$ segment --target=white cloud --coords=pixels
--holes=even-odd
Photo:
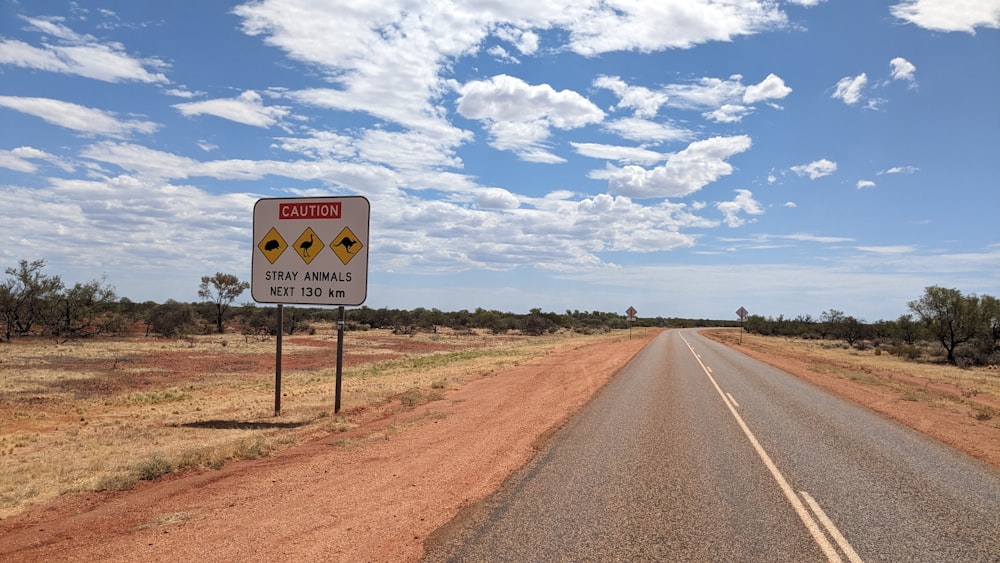
[[[872,188],[876,186],[876,182],[869,180],[859,180],[856,184],[857,189]]]
[[[512,44],[522,55],[533,55],[538,51],[539,45],[539,36],[534,31],[520,29],[510,26],[499,26],[495,32],[497,37]]]
[[[616,105],[615,109],[630,108],[635,110],[634,115],[639,118],[652,118],[656,116],[660,109],[668,100],[668,95],[663,92],[657,92],[641,86],[631,86],[616,76],[600,76],[594,82],[595,87],[610,89],[620,98],[620,102]]]
[[[549,152],[541,145],[550,135],[550,128],[571,129],[600,122],[605,114],[591,102],[579,94],[569,90],[557,91],[547,84],[539,85],[530,85],[517,78],[506,75],[498,75],[488,80],[469,82],[460,88],[457,103],[457,112],[466,118],[480,120],[486,123],[492,138],[491,145],[500,150],[510,150],[528,160],[544,161]]]
[[[742,75],[732,75],[726,80],[709,77],[703,77],[690,84],[673,84],[665,86],[664,91],[669,97],[669,105],[676,108],[697,110],[718,108],[724,104],[741,100],[747,88],[742,83]]]
[[[433,169],[440,167],[461,168],[463,164],[449,145],[441,143],[435,138],[418,131],[410,132],[393,132],[375,129],[364,132],[360,139],[355,141],[358,156],[365,161],[381,163],[396,169],[412,170]]]
[[[487,40],[492,36],[513,46],[524,56],[540,52],[542,39],[537,30],[560,30],[568,33],[568,49],[589,56],[617,49],[650,51],[691,46],[708,41],[723,41],[784,26],[787,20],[783,12],[771,1],[749,0],[722,3],[715,0],[667,0],[653,4],[623,3],[613,6],[568,0],[491,4],[489,9],[460,3],[449,4],[447,9],[422,9],[396,0],[352,5],[350,10],[315,0],[265,0],[238,5],[233,12],[242,19],[243,31],[287,52],[290,58],[308,63],[326,74],[334,86],[287,92],[287,99],[321,107],[369,114],[375,117],[448,139],[452,147],[471,139],[471,135],[448,124],[443,101],[451,91],[465,88],[448,79],[448,69],[458,58],[501,47]],[[517,121],[489,126],[496,142],[526,160],[562,162],[545,144],[547,126],[555,126],[556,113],[546,116],[547,123]],[[623,93],[620,108],[634,108],[640,117],[653,115],[657,99],[666,93],[636,90]],[[497,56],[510,57],[504,47]]]
[[[916,172],[920,169],[913,166],[899,166],[895,167],[892,167],[886,170],[878,172],[878,175],[887,174],[911,174]]]
[[[248,90],[236,98],[230,99],[218,99],[176,104],[172,106],[185,116],[210,115],[251,126],[267,128],[289,115],[289,108],[280,106],[263,106],[262,98],[256,91]]]
[[[635,119],[650,119],[656,116],[662,106],[684,110],[701,111],[704,118],[721,123],[732,123],[741,121],[743,117],[752,112],[754,104],[784,98],[792,91],[781,78],[772,73],[756,85],[744,86],[741,75],[735,74],[726,79],[703,77],[688,83],[667,85],[655,91],[641,86],[629,85],[617,76],[602,76],[593,82],[595,86],[612,90],[622,100],[612,109],[633,108]],[[777,108],[777,104],[768,103]]]
[[[832,98],[840,99],[849,105],[853,105],[859,102],[862,98],[862,91],[866,85],[868,80],[866,74],[862,72],[859,76],[842,78],[836,85]]]
[[[890,60],[890,65],[892,72],[892,78],[896,80],[906,80],[911,82],[914,81],[916,68],[912,63],[901,57],[897,57]]]
[[[785,85],[784,81],[779,77],[772,73],[757,85],[748,86],[744,92],[743,97],[743,102],[747,104],[753,104],[762,101],[785,98],[792,92],[791,88]]]
[[[591,143],[582,143],[570,142],[580,155],[592,158],[639,164],[652,164],[663,160],[667,157],[662,153],[639,147],[629,147]]]
[[[594,178],[607,178],[609,182],[609,190],[613,193],[639,198],[665,198],[686,196],[699,190],[706,185],[732,173],[733,167],[725,160],[734,155],[749,150],[752,141],[748,135],[728,137],[716,137],[691,143],[688,147],[678,153],[667,155],[667,163],[649,170],[632,165],[619,168],[609,165],[603,172],[590,174]]]
[[[682,128],[668,122],[659,122],[636,117],[613,120],[604,124],[605,129],[620,136],[625,139],[642,142],[658,143],[687,140],[691,138],[693,133],[689,129]]]
[[[58,40],[59,44],[36,47],[22,41],[14,40],[0,40],[0,64],[9,64],[21,67],[66,74],[71,74],[107,82],[135,81],[149,83],[168,83],[166,76],[160,72],[150,71],[146,67],[165,67],[161,61],[154,59],[137,59],[126,53],[121,45],[114,43],[102,44],[95,37],[75,33],[57,18],[46,19],[22,17],[31,28]]]
[[[996,29],[1000,28],[1000,0],[908,0],[890,7],[891,13],[898,18],[929,30],[950,32],[955,31],[974,33],[977,26]]]
[[[896,255],[913,253],[916,249],[916,247],[909,245],[897,245],[893,246],[860,246],[854,247],[858,250],[879,255]]]
[[[837,164],[827,159],[821,159],[808,164],[792,166],[790,169],[800,176],[808,176],[813,180],[833,174],[837,169]]]
[[[8,150],[0,149],[0,168],[5,168],[19,172],[30,173],[36,173],[39,169],[38,165],[33,161],[37,160],[50,163],[66,172],[71,172],[75,169],[70,163],[61,158],[41,150],[31,147],[23,146]]]
[[[687,48],[710,41],[729,41],[741,35],[748,35],[785,25],[787,18],[772,2],[748,0],[733,2],[716,2],[708,0],[662,0],[658,2],[645,2],[583,5],[579,8],[567,8],[576,17],[569,23],[571,48],[582,55],[591,56],[606,52],[629,50],[651,52],[671,48]]]
[[[242,271],[247,241],[251,235],[249,220],[255,198],[249,194],[210,194],[196,187],[175,185],[157,181],[145,181],[125,175],[95,180],[50,179],[46,185],[31,189],[0,186],[6,208],[4,233],[31,233],[33,243],[46,250],[46,262],[66,264],[91,276],[95,265],[119,271],[110,282],[133,287],[128,296],[149,295],[150,287],[165,284],[152,291],[182,299],[176,292],[190,282],[192,269],[206,271]],[[127,280],[128,272],[136,272],[136,280]]]
[[[827,0],[788,0],[791,4],[796,4],[807,7],[813,7]]]
[[[759,202],[753,199],[753,195],[750,190],[742,189],[736,190],[737,196],[731,201],[717,203],[716,208],[723,213],[725,224],[732,228],[739,227],[748,222],[748,220],[740,216],[740,212],[750,215],[759,215],[764,213],[763,209]]]
[[[480,193],[477,199],[477,204],[480,209],[516,209],[520,204],[516,196],[515,196],[507,190],[500,188],[485,188]]]
[[[740,122],[745,115],[749,114],[752,110],[746,106],[725,104],[712,112],[707,112],[702,115],[707,119],[720,123],[731,123]]]
[[[113,113],[58,100],[47,98],[0,96],[0,107],[5,107],[38,117],[49,123],[89,135],[101,135],[116,138],[124,138],[136,133],[143,134],[153,133],[159,128],[158,124],[148,121],[119,119]]]

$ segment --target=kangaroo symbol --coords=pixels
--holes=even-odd
[[[354,254],[351,250],[352,247],[359,243],[359,241],[353,240],[348,236],[344,236],[342,239],[332,246],[343,246],[349,254]]]

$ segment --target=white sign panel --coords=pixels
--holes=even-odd
[[[251,287],[252,299],[261,303],[358,306],[365,302],[367,291],[370,203],[362,196],[293,198],[259,199],[253,208],[253,245]]]

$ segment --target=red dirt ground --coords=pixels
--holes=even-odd
[[[434,401],[400,415],[367,422],[349,432],[324,437],[261,460],[232,463],[217,471],[193,472],[143,484],[129,492],[67,495],[0,522],[0,561],[135,561],[219,560],[234,561],[306,560],[347,561],[418,561],[431,534],[466,507],[488,496],[556,430],[656,334],[651,332],[633,339],[576,349],[564,349],[509,370],[472,381]],[[1000,468],[1000,431],[961,412],[950,412],[923,401],[906,401],[899,391],[819,374],[795,358],[774,357],[741,347],[741,351],[910,426]],[[153,361],[169,366],[173,352]],[[329,362],[329,355],[319,353],[314,361]],[[240,361],[271,362],[272,356]],[[345,448],[344,439],[359,446]],[[184,354],[176,356],[178,371]]]
[[[222,470],[194,472],[143,484],[128,492],[67,495],[0,522],[0,561],[135,561],[221,560],[230,561],[301,560],[356,561],[413,561],[422,557],[424,540],[468,505],[486,497],[533,454],[537,446],[611,378],[655,333],[651,331],[641,337],[576,349],[563,349],[518,367],[470,382],[437,400],[395,417],[369,422],[349,432],[328,436],[259,460],[227,464]]]

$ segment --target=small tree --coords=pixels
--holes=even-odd
[[[985,323],[986,336],[993,350],[1000,349],[1000,300],[990,295],[983,295],[980,299],[980,304]]]
[[[6,268],[7,280],[0,284],[0,319],[4,336],[8,342],[14,334],[30,334],[34,327],[40,325],[44,327],[52,315],[54,301],[65,286],[58,276],[48,276],[42,272],[45,265],[45,260],[28,261],[22,258],[16,268]]]
[[[116,297],[114,288],[103,281],[94,280],[85,284],[78,283],[62,292],[57,299],[57,312],[47,330],[56,338],[84,337],[101,333],[109,326],[114,316],[112,308]]]
[[[202,276],[198,293],[199,297],[214,304],[216,308],[216,321],[218,333],[222,334],[224,330],[224,319],[233,301],[249,287],[249,283],[240,281],[235,275],[218,272],[213,276]]]
[[[908,304],[909,308],[916,313],[931,335],[943,345],[947,353],[947,362],[956,364],[955,350],[958,346],[974,339],[981,331],[981,313],[976,295],[963,296],[959,290],[934,286],[926,287],[924,296]]]

